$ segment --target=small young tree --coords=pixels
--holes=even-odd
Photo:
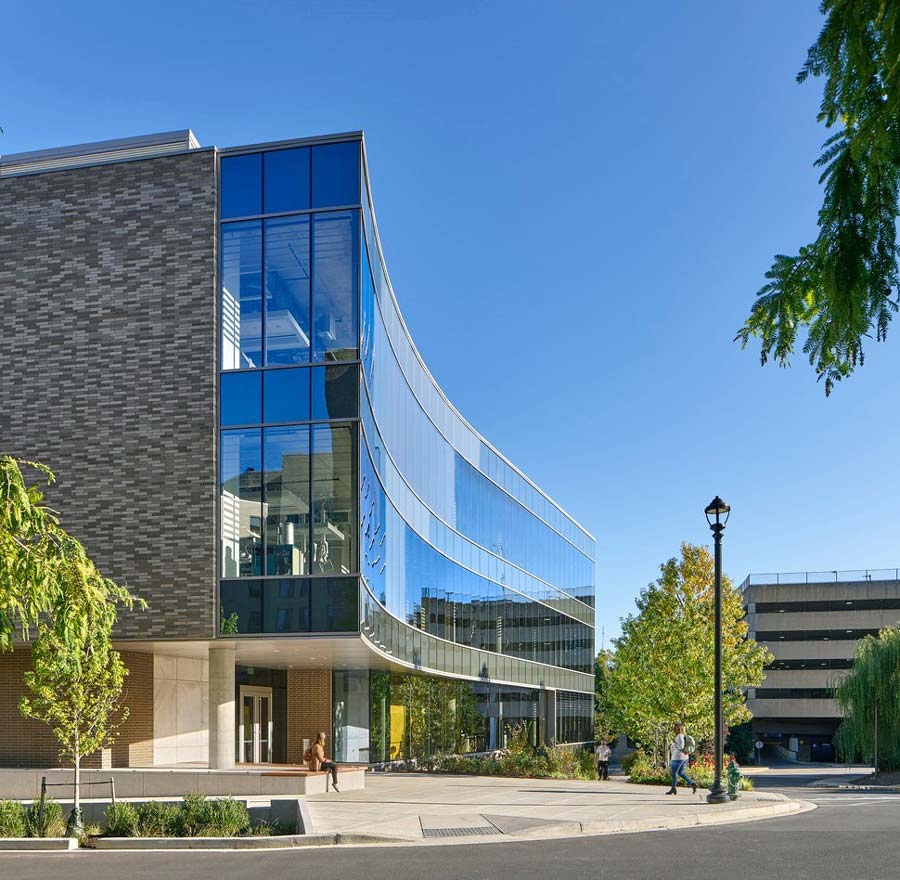
[[[128,708],[121,705],[122,687],[127,671],[117,651],[113,650],[108,632],[102,629],[91,633],[81,644],[69,644],[48,627],[42,627],[32,647],[32,669],[25,673],[25,681],[34,696],[22,698],[20,708],[23,715],[45,722],[50,726],[60,745],[60,758],[72,762],[74,777],[74,807],[69,822],[69,832],[78,834],[83,826],[80,800],[80,771],[82,758],[113,743],[118,726],[128,718]]]
[[[900,770],[900,628],[891,627],[880,630],[878,638],[867,636],[858,645],[852,669],[847,676],[835,689],[835,700],[846,715],[835,737],[835,744],[845,760],[852,761],[858,754],[868,760],[877,759],[877,770]]]
[[[661,566],[661,577],[643,591],[637,601],[638,613],[625,618],[612,665],[605,677],[606,701],[614,729],[650,747],[662,761],[673,723],[682,720],[697,739],[712,739],[714,732],[714,563],[708,548],[683,543],[680,559],[671,559]],[[772,658],[767,650],[748,638],[741,596],[728,578],[723,578],[722,616],[723,656],[723,708],[725,725],[734,726],[752,717],[745,704],[744,689],[761,684],[764,666]]]
[[[23,715],[48,723],[59,743],[61,759],[73,761],[74,806],[69,825],[70,831],[81,832],[80,767],[82,758],[112,743],[119,725],[128,717],[128,710],[119,703],[126,670],[118,653],[112,648],[112,631],[116,618],[117,602],[131,607],[134,601],[127,591],[102,576],[78,544],[67,548],[67,564],[57,571],[62,590],[62,599],[53,610],[66,619],[66,626],[58,626],[55,617],[40,623],[32,647],[32,667],[24,676],[32,697],[22,697],[20,709]]]

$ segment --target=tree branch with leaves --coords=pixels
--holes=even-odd
[[[777,255],[747,319],[735,338],[746,348],[752,338],[760,339],[762,365],[771,360],[788,367],[801,327],[808,331],[802,348],[829,395],[835,385],[864,363],[864,341],[884,341],[891,319],[898,309],[898,249],[896,233],[900,187],[900,4],[893,0],[823,0],[819,8],[827,20],[797,78],[801,83],[812,77],[824,78],[824,90],[818,118],[828,129],[838,128],[825,142],[816,165],[822,169],[823,201],[818,217],[819,236],[795,255]]]

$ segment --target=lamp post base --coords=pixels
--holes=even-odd
[[[716,780],[711,787],[706,799],[707,803],[712,804],[718,804],[729,803],[730,799],[725,789],[719,780]]]

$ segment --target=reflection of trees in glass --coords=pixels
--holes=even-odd
[[[220,610],[220,634],[224,635],[229,634],[235,634],[239,633],[239,620],[237,612],[233,612],[226,617],[223,611]]]
[[[420,759],[438,754],[450,754],[484,749],[487,738],[488,720],[479,709],[474,683],[408,673],[387,673],[372,670],[370,674],[370,760]]]
[[[378,761],[389,759],[390,733],[390,673],[371,669],[370,674],[370,752],[371,760]]]

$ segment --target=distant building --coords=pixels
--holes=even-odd
[[[833,698],[834,687],[845,677],[852,666],[858,642],[867,635],[876,635],[881,628],[900,623],[900,569],[877,570],[816,572],[781,574],[750,574],[742,585],[750,636],[767,647],[774,656],[761,687],[749,690],[747,703],[753,714],[753,730],[764,742],[781,747],[798,760],[832,760],[832,739],[840,723],[841,713]]]

